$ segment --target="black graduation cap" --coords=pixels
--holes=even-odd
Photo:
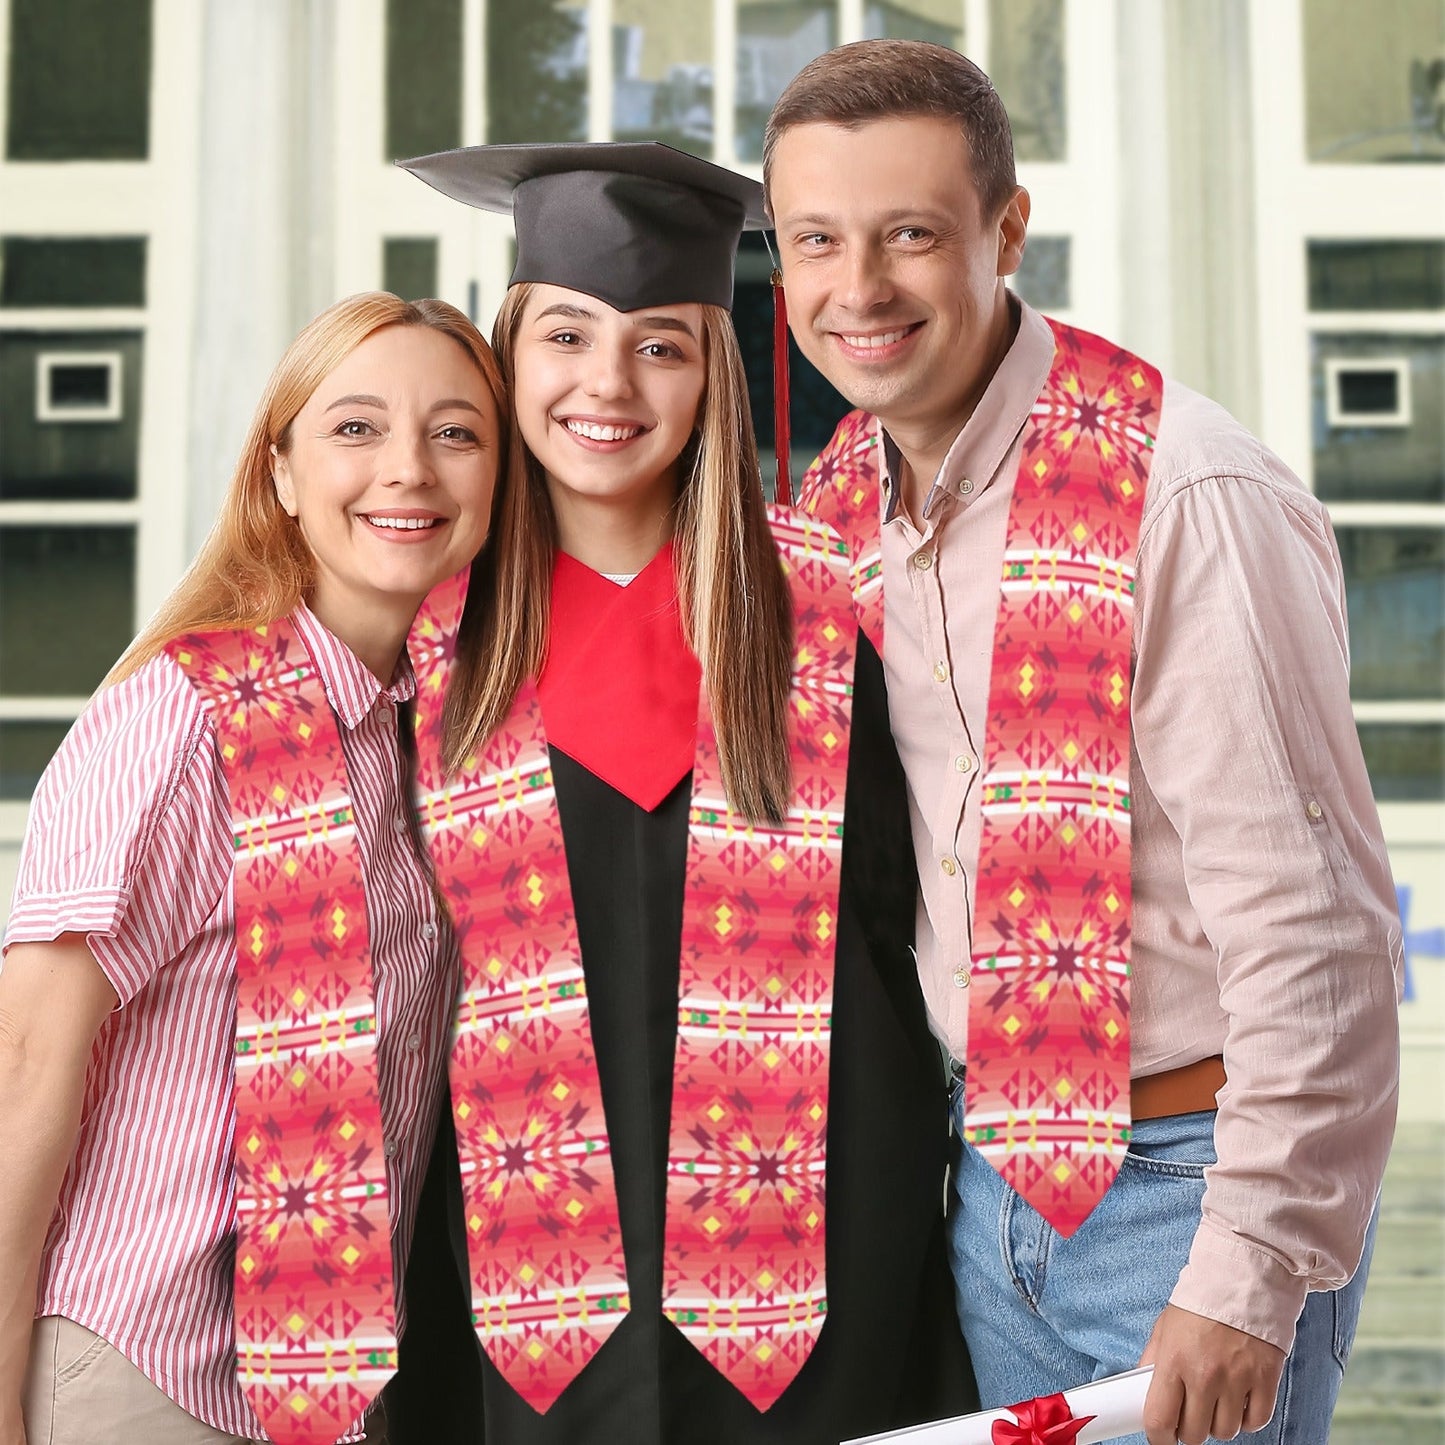
[[[587,293],[622,311],[691,301],[731,307],[735,254],[742,230],[768,228],[760,183],[659,142],[485,145],[451,150],[397,162],[444,194],[484,210],[513,214],[518,258],[510,282],[546,282]]]

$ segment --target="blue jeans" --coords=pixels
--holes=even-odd
[[[1184,1265],[1201,1213],[1204,1167],[1214,1161],[1213,1110],[1139,1122],[1116,1181],[1079,1231],[1070,1240],[1060,1237],[961,1136],[963,1091],[957,1083],[952,1100],[954,1130],[948,1234],[960,1322],[970,1351],[984,1408],[995,1408],[1134,1368]],[[1273,1418],[1265,1428],[1236,1438],[1251,1445],[1323,1445],[1356,1328],[1374,1239],[1373,1219],[1358,1271],[1340,1291],[1309,1293],[1281,1382]],[[1141,1433],[1127,1437],[1127,1445],[1147,1445]]]

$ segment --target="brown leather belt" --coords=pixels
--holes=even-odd
[[[1211,1056],[1194,1063],[1160,1073],[1131,1080],[1131,1116],[1134,1122],[1218,1108],[1215,1095],[1224,1085],[1226,1077],[1222,1056]]]

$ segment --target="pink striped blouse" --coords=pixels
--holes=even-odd
[[[60,1314],[106,1338],[184,1409],[217,1430],[264,1440],[266,1436],[236,1380],[232,1308],[235,985],[230,810],[211,725],[199,697],[174,663],[162,657],[96,697],[62,744],[35,793],[4,945],[82,932],[121,1001],[98,1034],[87,1080],[80,1134],[44,1247],[36,1314]],[[396,707],[415,691],[409,666],[387,689],[304,606],[294,615],[336,713],[355,804],[376,988],[379,1087],[393,1214],[391,1224],[398,1297],[441,1093],[457,956],[408,830]]]

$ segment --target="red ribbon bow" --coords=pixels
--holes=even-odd
[[[1071,1445],[1084,1427],[1096,1417],[1091,1415],[1079,1418],[1073,1416],[1063,1394],[1053,1394],[1006,1407],[1016,1416],[1017,1424],[1000,1420],[992,1423],[992,1445]]]

